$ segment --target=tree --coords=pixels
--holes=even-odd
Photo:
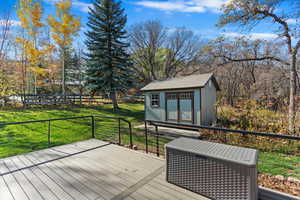
[[[12,21],[10,19],[10,15],[8,11],[5,15],[4,13],[2,20],[0,20],[0,100],[4,100],[5,102],[5,98],[16,93],[16,81],[15,77],[8,71],[12,71],[12,67],[9,63],[8,57],[9,55],[9,48],[11,44],[10,37],[8,36],[12,35],[10,33],[12,25]]]
[[[6,70],[2,69],[0,69],[0,100],[16,93],[17,89],[16,85],[16,81],[12,75],[7,73]]]
[[[55,3],[56,11],[56,18],[50,15],[48,18],[48,22],[51,28],[52,36],[52,37],[60,49],[61,58],[62,72],[62,93],[65,94],[65,85],[66,81],[65,74],[65,63],[66,55],[65,57],[66,52],[72,43],[73,41],[72,37],[79,31],[80,27],[80,19],[75,17],[71,14],[70,15],[70,11],[72,4],[73,3],[69,0],[61,0]]]
[[[131,64],[129,56],[126,52],[129,44],[123,41],[127,38],[125,27],[127,19],[123,9],[121,7],[121,2],[113,0],[96,0],[93,4],[89,11],[88,23],[87,25],[90,29],[86,34],[87,38],[86,43],[88,50],[86,54],[87,69],[86,74],[87,87],[94,92],[99,91],[110,92],[110,96],[112,100],[114,109],[118,109],[117,96],[117,91],[130,86],[133,74],[131,68]]]
[[[299,30],[298,24],[292,25],[288,23],[291,16],[295,17],[299,17],[299,9],[283,9],[279,7],[283,5],[292,8],[299,7],[297,1],[275,0],[266,0],[262,1],[256,0],[231,0],[228,4],[224,5],[223,9],[223,13],[219,20],[218,26],[222,27],[229,24],[237,24],[244,27],[252,28],[262,21],[270,21],[278,26],[277,32],[279,37],[283,39],[287,48],[288,52],[287,53],[289,57],[288,62],[289,67],[290,65],[290,79],[289,86],[290,84],[289,107],[289,133],[295,133],[295,108],[296,86],[297,71],[296,70],[297,54],[300,47],[300,41],[297,33]],[[269,59],[279,61],[281,61],[281,59],[274,57],[268,57],[259,59]],[[256,57],[251,59],[257,59]],[[291,4],[293,5],[286,5]]]
[[[65,66],[66,74],[66,82],[69,90],[70,90],[74,93],[82,95],[85,88],[84,86],[85,68],[85,64],[83,61],[82,54],[82,50],[80,49],[76,50],[72,49],[68,49],[68,51],[66,51],[66,68]]]
[[[188,72],[196,63],[198,53],[202,45],[198,36],[196,36],[193,32],[183,28],[177,28],[174,30],[169,30],[159,21],[148,21],[134,25],[131,29],[130,34],[131,49],[130,48],[135,70],[144,83],[148,83],[154,80],[165,79],[174,77],[181,73]]]
[[[18,8],[17,10],[17,14],[21,22],[22,27],[24,30],[22,36],[16,38],[16,42],[21,45],[22,53],[22,61],[26,67],[24,67],[27,71],[27,66],[29,66],[29,71],[33,73],[34,79],[34,93],[37,94],[37,79],[38,75],[42,74],[45,72],[41,62],[46,54],[48,54],[53,51],[53,46],[44,42],[40,41],[41,30],[45,25],[41,22],[42,14],[42,9],[41,5],[38,1],[30,0],[19,0]]]
[[[1,70],[3,63],[4,65],[4,60],[7,58],[8,54],[8,52],[10,44],[9,35],[12,25],[12,23],[10,19],[10,14],[8,13],[6,14],[5,14],[3,18],[0,22],[0,58],[0,70]]]
[[[138,72],[139,77],[141,77],[147,83],[160,78],[158,77],[161,72],[161,68],[159,63],[158,54],[162,52],[161,49],[163,49],[167,36],[167,28],[163,26],[160,21],[147,21],[147,22],[134,25],[131,29],[130,34],[129,40],[131,44],[131,53],[134,64],[135,71]]]

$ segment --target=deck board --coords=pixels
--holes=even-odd
[[[0,177],[0,199],[2,199],[13,200],[13,196],[12,196],[10,191],[6,184],[6,183],[3,177]]]
[[[24,200],[28,199],[39,200],[118,200],[124,199],[129,200],[202,200],[208,199],[199,195],[173,185],[165,181],[165,161],[161,159],[142,153],[130,150],[123,147],[107,143],[99,140],[92,139],[89,140],[51,148],[16,156],[11,157],[0,160],[0,199],[11,200]]]
[[[9,174],[3,177],[3,178],[6,183],[7,186],[9,186],[9,190],[10,190],[15,200],[25,200],[29,199],[27,195],[24,191],[20,184],[17,180],[15,176],[17,175],[15,174]],[[2,161],[1,170],[2,171],[9,171],[8,167],[7,166],[5,161]]]

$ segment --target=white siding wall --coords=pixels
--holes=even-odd
[[[216,89],[212,81],[210,80],[205,86],[205,87],[201,89],[202,103],[201,107],[202,111],[201,115],[202,119],[202,124],[205,125],[210,125],[216,121],[216,112],[215,108],[216,100]],[[210,82],[212,83],[209,83]]]

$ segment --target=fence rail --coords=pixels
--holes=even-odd
[[[31,95],[22,95],[24,105],[49,105],[68,104],[74,104],[93,103],[109,103],[112,101],[106,96],[108,95],[99,95],[95,96],[87,95],[33,95],[29,94]]]

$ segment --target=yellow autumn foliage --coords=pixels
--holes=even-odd
[[[44,25],[41,21],[42,15],[42,8],[40,3],[30,0],[19,0],[19,6],[18,4],[17,14],[21,22],[22,27],[26,30],[27,30],[30,36],[34,37],[38,34],[37,30],[40,28],[44,27]]]
[[[44,69],[39,67],[40,62],[44,55],[51,53],[53,50],[53,45],[47,44],[41,44],[38,48],[37,44],[38,35],[41,31],[39,30],[44,27],[44,25],[41,20],[42,18],[42,8],[40,2],[33,0],[19,0],[18,8],[17,10],[17,14],[21,22],[22,27],[23,27],[27,34],[27,37],[22,38],[17,36],[16,40],[16,44],[17,43],[21,45],[25,56],[28,62],[30,71],[31,71],[37,74],[44,74]]]
[[[38,68],[38,65],[40,62],[41,57],[44,55],[52,52],[54,47],[53,45],[46,44],[42,45],[44,46],[44,48],[40,50],[34,47],[33,41],[32,43],[31,41],[18,37],[16,38],[16,42],[22,45],[25,52],[26,57],[29,63],[31,71],[36,72],[40,72],[40,70],[33,70],[34,67]]]
[[[37,2],[37,3],[34,4],[33,7],[31,14],[32,22],[35,27],[40,28],[44,26],[41,22],[41,18],[42,14],[41,4]]]
[[[57,7],[56,13],[57,11],[57,15],[59,15],[66,12],[69,12],[69,8],[70,9],[72,4],[70,0],[62,0],[60,1],[55,3],[56,9]]]
[[[24,29],[28,29],[29,27],[28,14],[30,11],[28,4],[29,6],[31,2],[31,0],[19,0],[19,7],[17,11],[17,14],[21,22],[21,24]]]
[[[76,34],[79,31],[80,27],[80,19],[75,17],[70,13],[70,9],[73,3],[69,0],[61,0],[55,4],[57,17],[56,18],[50,15],[47,20],[51,28],[52,36],[53,39],[57,44],[60,48],[63,48],[70,45],[72,42],[72,36]]]

